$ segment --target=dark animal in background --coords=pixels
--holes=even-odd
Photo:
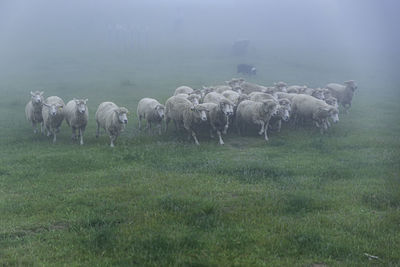
[[[232,46],[232,54],[236,56],[241,56],[246,54],[247,52],[250,41],[248,40],[237,40],[239,41],[235,41]]]
[[[251,76],[252,75],[256,75],[256,69],[253,65],[245,64],[238,64],[237,67],[237,73],[240,73]]]

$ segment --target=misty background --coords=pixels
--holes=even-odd
[[[217,83],[236,76],[236,63],[253,63],[258,69],[257,81],[270,82],[282,80],[292,83],[313,85],[313,78],[321,68],[330,74],[323,77],[326,82],[342,82],[347,79],[354,79],[359,81],[366,77],[391,83],[395,82],[400,60],[399,49],[400,42],[398,13],[400,2],[393,0],[286,0],[280,1],[234,0],[206,1],[163,0],[141,1],[115,0],[34,0],[0,0],[0,90],[33,90],[45,86],[72,83],[90,86],[91,82],[108,84],[109,89],[125,80],[133,83],[139,74],[149,80],[171,76],[173,81],[167,82],[168,90],[172,90],[183,83],[191,82],[195,85]],[[232,43],[247,38],[250,42],[248,53],[242,56],[232,56]],[[209,63],[203,59],[212,59]],[[145,83],[138,85],[146,87]]]

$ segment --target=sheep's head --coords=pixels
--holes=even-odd
[[[284,121],[288,121],[290,117],[291,105],[291,101],[285,98],[281,98],[283,99],[279,99],[279,106],[280,106],[279,110],[281,117]]]
[[[274,83],[274,87],[275,87],[279,90],[277,91],[286,92],[287,90],[287,83],[280,81],[281,82]]]
[[[333,122],[336,123],[339,121],[339,118],[338,113],[339,115],[339,110],[336,108],[335,107],[331,107],[329,110],[329,114]]]
[[[125,107],[121,107],[115,110],[116,115],[117,114],[119,122],[123,124],[127,124],[128,120],[127,118],[127,114],[129,113],[128,109],[125,108]]]
[[[39,104],[43,103],[43,93],[45,92],[41,91],[31,92],[33,91],[30,92],[32,103],[37,104]]]
[[[279,110],[278,109],[279,105],[276,101],[268,99],[262,101],[263,105],[263,110],[264,112],[272,115],[273,116],[275,116],[279,114]]]
[[[345,84],[347,88],[349,88],[354,92],[358,87],[354,80],[348,80],[350,81],[345,81],[344,84]]]
[[[51,104],[43,103],[43,105],[47,107],[49,110],[50,117],[51,116],[56,116],[58,114],[62,112],[64,106],[63,105],[58,103],[56,104]]]
[[[208,109],[204,106],[201,105],[203,104],[199,104],[191,107],[191,111],[194,112],[195,116],[199,118],[203,121],[207,121],[207,115]]]
[[[201,97],[199,95],[195,94],[190,94],[187,99],[193,104],[196,105],[200,104],[199,103],[199,101]]]
[[[233,110],[234,105],[231,101],[224,99],[219,103],[219,104],[221,111],[227,116],[232,116],[234,112],[234,108]]]
[[[79,113],[83,114],[85,113],[87,109],[87,105],[86,104],[88,100],[89,99],[75,99],[74,97],[73,101],[74,100],[76,104],[77,110]]]
[[[163,105],[159,104],[160,105],[156,105],[155,109],[156,111],[159,116],[159,118],[163,119],[165,115],[164,111],[165,107]]]

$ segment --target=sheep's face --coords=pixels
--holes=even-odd
[[[89,99],[82,100],[74,99],[75,102],[77,107],[77,111],[82,114],[84,114],[86,112],[87,108],[86,104],[88,100]]]
[[[62,112],[63,106],[64,105],[58,104],[52,104],[50,105],[46,103],[43,103],[44,107],[45,105],[49,110],[50,117],[51,116],[55,116],[60,113]]]
[[[194,95],[190,95],[189,94],[188,99],[192,104],[197,105],[199,104],[199,98],[201,98],[197,95],[193,94]]]
[[[277,117],[280,119],[285,120],[283,121],[288,121],[290,116],[289,109],[288,111],[288,106],[280,105],[277,107],[277,115],[274,116]]]
[[[329,89],[322,89],[323,91],[324,99],[327,99],[333,97]]]
[[[127,124],[128,120],[127,118],[128,110],[125,108],[120,108],[115,111],[118,117],[119,122],[123,124]]]
[[[263,109],[265,113],[270,114],[272,115],[270,116],[277,116],[279,113],[279,106],[275,101],[271,100],[267,99],[269,100],[263,100]]]
[[[196,105],[196,106],[191,107],[191,110],[196,114],[194,115],[202,120],[200,121],[207,121],[207,114],[208,110],[200,105]]]
[[[31,96],[32,103],[37,104],[41,104],[43,101],[43,92],[38,92],[40,91],[32,92],[32,91],[30,92]]]
[[[159,117],[159,118],[163,119],[165,115],[164,110],[164,106],[160,105],[157,105],[155,108],[156,111]]]
[[[228,116],[232,116],[234,111],[233,110],[233,105],[228,104],[228,103],[221,102],[220,104],[220,108],[225,115]]]
[[[337,123],[339,120],[339,115],[338,117],[339,112],[337,108],[333,107],[329,110],[330,117],[334,123]]]
[[[350,81],[346,81],[343,83],[347,86],[346,87],[350,88],[353,92],[358,88],[357,83],[356,85],[355,81],[351,80]]]

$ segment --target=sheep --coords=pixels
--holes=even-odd
[[[320,100],[308,95],[300,94],[294,97],[292,101],[292,112],[294,115],[297,122],[299,119],[312,120],[316,126],[316,127],[320,129],[322,135],[325,129],[326,131],[328,127],[326,122],[328,118],[331,118],[334,123],[337,123],[339,120],[338,113],[338,109],[325,103],[324,101]]]
[[[182,93],[175,95],[175,96],[184,98],[188,100],[195,105],[199,104],[201,99],[201,96],[197,94],[187,94]]]
[[[184,128],[190,133],[194,140],[196,145],[199,145],[199,143],[196,136],[195,129],[201,122],[203,122],[207,121],[207,115],[206,113],[208,112],[207,107],[203,104],[194,105],[190,104],[190,106],[186,103],[182,110],[183,124]]]
[[[233,103],[235,107],[242,101],[244,100],[248,100],[249,98],[249,96],[245,94],[242,94],[232,90],[227,90],[223,92],[222,95]]]
[[[317,89],[307,87],[301,92],[300,93],[300,94],[304,94],[309,95],[321,100],[324,100],[324,94],[325,90],[321,88],[315,88]]]
[[[249,99],[253,101],[261,102],[262,100],[271,99],[277,101],[277,98],[270,94],[265,93],[261,92],[253,92],[249,94]]]
[[[288,86],[286,92],[289,93],[299,94],[304,92],[307,88],[307,86],[305,85],[301,86],[297,85],[291,85],[293,86]]]
[[[334,108],[339,108],[339,106],[336,98],[334,97],[329,97],[324,99],[325,103],[328,103],[326,104],[336,107]]]
[[[221,106],[221,108],[227,118],[227,122],[224,129],[223,133],[226,134],[229,126],[229,117],[231,117],[234,113],[234,104],[229,100],[221,94],[214,92],[212,92],[207,94],[204,98],[203,102],[206,103],[214,103]]]
[[[293,98],[294,97],[299,94],[295,93],[289,93],[279,92],[276,94],[278,99],[280,99],[285,98],[290,100],[291,102]]]
[[[226,115],[224,114],[222,106],[214,103],[203,103],[202,106],[206,107],[207,111],[208,109],[207,116],[207,122],[209,123],[210,129],[210,136],[213,137],[213,132],[214,130],[217,134],[219,139],[219,144],[222,145],[224,144],[221,134],[225,129],[225,125],[228,123],[228,119]]]
[[[194,105],[189,100],[183,97],[177,96],[173,96],[168,99],[167,100],[165,104],[165,118],[166,126],[165,131],[169,130],[168,129],[169,123],[172,119],[175,125],[175,129],[178,130],[182,124],[183,122],[183,110],[186,106],[190,105]]]
[[[95,117],[97,125],[96,138],[98,138],[100,133],[100,126],[109,134],[110,140],[110,147],[114,147],[114,143],[119,135],[121,131],[123,131],[128,121],[127,116],[128,112],[129,112],[127,108],[123,107],[119,107],[112,102],[102,102],[99,106],[96,112]]]
[[[282,120],[287,121],[289,120],[289,113],[291,109],[291,101],[285,98],[279,99],[279,100],[273,96],[272,95],[260,92],[254,92],[249,95],[250,96],[250,100],[258,102],[262,102],[263,100],[267,100],[267,99],[275,101],[278,104],[277,109],[277,114],[276,114],[271,117],[270,124],[270,128],[276,128],[278,132],[280,132],[281,126],[281,122]]]
[[[263,92],[268,93],[272,92],[272,93],[276,90],[277,92],[277,89],[275,89],[272,87],[267,87],[260,85],[248,82],[242,82],[240,85],[241,88],[243,93],[248,94],[252,93],[253,92]]]
[[[326,88],[330,90],[332,96],[336,98],[339,104],[340,104],[344,107],[346,114],[351,106],[352,99],[355,91],[358,88],[356,84],[353,80],[349,80],[351,81],[345,81],[343,85],[335,83],[331,83],[326,85]]]
[[[261,126],[259,133],[261,136],[264,132],[264,137],[265,141],[268,141],[267,129],[268,129],[269,122],[272,116],[276,113],[277,105],[276,101],[272,100],[264,100],[261,102],[257,102],[249,100],[245,100],[240,103],[237,109],[236,116],[236,124],[239,134],[241,134],[244,127],[248,124],[256,124]]]
[[[279,90],[277,91],[283,92],[287,92],[287,85],[288,87],[287,83],[280,81],[281,82],[274,83],[274,87],[275,87]]]
[[[39,91],[34,92],[30,91],[31,99],[27,104],[25,108],[25,114],[28,121],[32,124],[33,131],[36,135],[37,131],[37,125],[39,122],[42,134],[43,132],[43,120],[42,111],[43,95],[43,91],[39,92]]]
[[[43,103],[42,114],[44,125],[47,131],[47,136],[53,135],[53,143],[57,142],[56,141],[56,133],[58,133],[60,129],[64,116],[63,109],[65,105],[64,101],[60,98],[56,96],[49,96]]]
[[[176,89],[174,95],[174,96],[178,94],[184,93],[185,94],[190,94],[194,91],[191,87],[187,86],[181,86],[177,88]]]
[[[229,81],[226,81],[224,82],[232,88],[232,90],[238,91],[236,90],[241,90],[241,85],[245,80],[242,78],[233,78]]]
[[[162,132],[162,121],[164,118],[164,111],[165,107],[156,100],[151,98],[144,98],[139,101],[137,109],[137,114],[139,125],[139,130],[141,130],[141,122],[142,118],[147,120],[147,124],[146,129],[150,129],[152,123],[156,123],[158,126],[160,136]]]
[[[86,102],[87,104],[88,99],[75,99],[68,102],[63,110],[64,116],[67,123],[72,129],[72,140],[77,140],[76,131],[77,129],[79,134],[80,140],[80,145],[84,145],[83,138],[83,134],[85,130],[88,120],[89,113]]]

